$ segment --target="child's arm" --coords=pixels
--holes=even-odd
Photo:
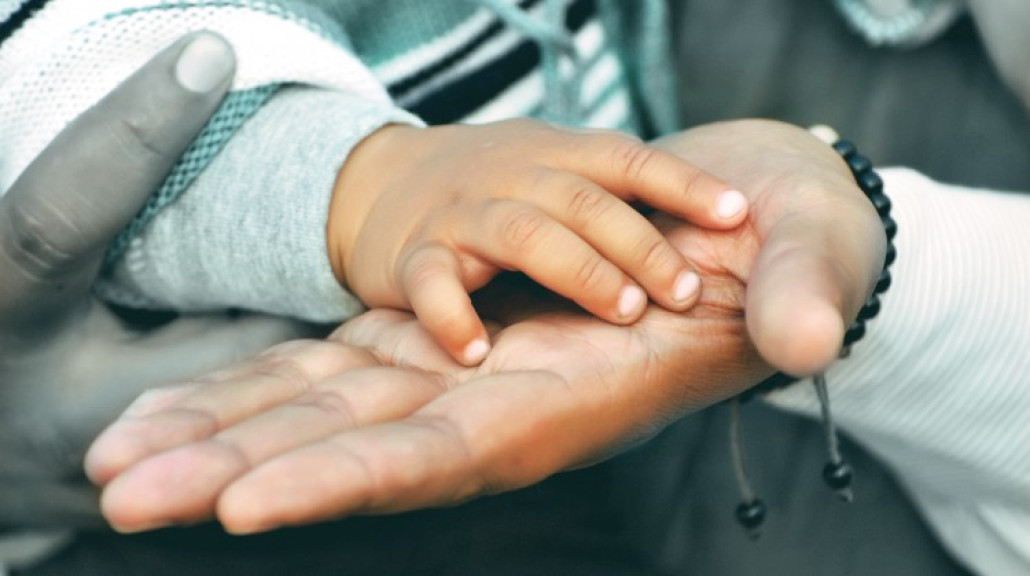
[[[696,301],[701,281],[683,256],[627,201],[639,200],[707,228],[727,229],[745,219],[747,204],[742,194],[675,155],[614,132],[567,130],[528,119],[475,126],[454,125],[429,128],[390,126],[376,132],[359,145],[343,168],[336,186],[327,233],[330,258],[337,277],[369,306],[410,309],[452,356],[466,364],[477,364],[488,352],[488,337],[467,293],[483,286],[502,269],[521,271],[599,317],[618,324],[632,323],[643,313],[648,296],[669,310],[684,311]]]
[[[333,273],[326,249],[326,225],[333,186],[339,169],[356,143],[386,122],[418,121],[388,104],[372,102],[336,92],[305,87],[281,88],[229,141],[190,187],[172,204],[163,209],[139,235],[113,269],[113,275],[98,286],[107,298],[115,288],[126,294],[114,294],[119,301],[154,308],[187,311],[217,310],[232,307],[297,317],[317,322],[338,322],[364,310],[361,302],[340,285]]]

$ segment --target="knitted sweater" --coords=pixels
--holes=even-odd
[[[129,306],[195,311],[244,308],[320,321],[339,321],[360,311],[361,304],[337,284],[326,255],[324,231],[334,180],[349,151],[368,134],[387,123],[484,122],[527,114],[565,123],[626,130],[667,131],[677,126],[672,83],[668,74],[639,74],[668,68],[665,4],[662,0],[627,3],[604,0],[449,1],[395,0],[195,0],[176,2],[150,0],[51,0],[0,47],[0,169],[0,188],[5,189],[56,132],[155,52],[187,31],[207,28],[221,33],[235,46],[239,62],[233,92],[158,194],[112,248],[110,266],[96,287],[104,298]],[[564,55],[564,40],[574,43],[575,59]]]

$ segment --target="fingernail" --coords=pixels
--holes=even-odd
[[[463,357],[465,365],[478,365],[483,361],[489,352],[490,348],[489,343],[481,339],[477,339],[467,345],[463,353]]]
[[[240,527],[232,526],[223,526],[226,532],[232,535],[239,536],[243,536],[261,533],[271,531],[280,527],[280,525],[271,523],[268,524],[254,523],[249,525],[245,525]]]
[[[119,525],[112,522],[110,525],[116,532],[127,535],[156,530],[169,527],[173,525],[171,522],[163,521],[156,521],[158,522],[146,523],[142,523],[131,526]]]
[[[620,293],[618,303],[618,313],[621,318],[626,318],[631,317],[646,303],[646,295],[641,288],[634,286],[626,286]]]
[[[747,205],[747,200],[741,192],[734,190],[729,190],[722,193],[717,200],[716,211],[717,216],[722,219],[730,219],[737,215],[745,209]]]
[[[182,51],[176,65],[176,78],[181,85],[188,90],[199,93],[209,92],[227,79],[234,67],[234,57],[230,46],[220,37],[210,34],[200,34]]]
[[[675,283],[673,297],[676,302],[684,302],[688,300],[699,290],[701,282],[700,277],[695,273],[690,271],[686,271],[679,274]]]

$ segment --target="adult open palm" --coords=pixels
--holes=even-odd
[[[521,289],[483,295],[499,324],[491,354],[481,366],[467,369],[449,360],[409,314],[375,310],[344,325],[326,341],[300,341],[280,346],[249,362],[198,381],[145,394],[93,446],[86,465],[91,477],[105,487],[103,505],[106,516],[118,529],[137,530],[216,517],[231,531],[250,532],[362,513],[380,513],[447,504],[532,484],[558,471],[594,462],[658,431],[675,418],[740,392],[778,368],[799,374],[817,371],[834,359],[846,326],[857,313],[882,265],[885,243],[879,221],[835,153],[800,129],[767,122],[741,122],[696,129],[662,143],[751,195],[749,222],[732,232],[712,233],[659,217],[660,224],[703,274],[704,286],[700,304],[684,315],[653,308],[634,326],[615,326],[568,308],[538,310],[539,299]]]

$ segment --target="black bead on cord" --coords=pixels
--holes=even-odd
[[[838,140],[831,145],[843,157],[859,187],[875,208],[882,222],[888,243],[882,270],[872,293],[863,306],[854,322],[845,333],[840,358],[847,358],[851,346],[862,338],[866,331],[866,322],[877,316],[881,308],[880,297],[890,286],[892,280],[889,270],[897,255],[893,241],[897,231],[897,224],[890,216],[891,202],[883,190],[883,181],[875,171],[870,160],[859,153],[855,145],[847,140]],[[757,394],[763,394],[793,384],[798,379],[780,372],[732,399],[730,403],[730,437],[735,476],[743,499],[736,509],[736,519],[752,539],[757,538],[766,516],[766,506],[756,495],[747,473],[741,439],[739,408],[741,404]],[[823,480],[845,503],[853,500],[851,485],[855,473],[839,451],[839,442],[831,413],[826,383],[824,374],[816,374],[812,380],[819,399],[829,461],[822,471]]]

